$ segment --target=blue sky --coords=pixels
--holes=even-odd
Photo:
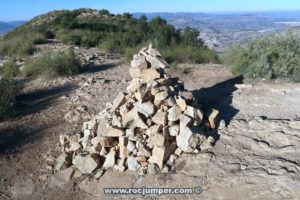
[[[85,7],[97,9],[107,9],[113,13],[134,12],[157,12],[161,11],[174,12],[233,12],[256,11],[275,11],[300,10],[300,0],[0,0],[0,21],[27,20],[38,15],[52,10],[81,8]]]

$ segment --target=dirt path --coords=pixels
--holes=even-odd
[[[300,123],[299,119],[300,107],[300,84],[294,84],[282,82],[272,83],[261,81],[254,84],[239,77],[232,77],[227,68],[220,66],[187,65],[184,70],[171,70],[171,75],[179,77],[201,102],[214,106],[221,111],[221,116],[228,124],[227,128],[219,130],[220,138],[212,150],[195,155],[186,154],[176,161],[176,167],[168,174],[139,176],[130,172],[120,173],[107,171],[99,180],[75,179],[59,185],[53,183],[51,166],[54,156],[58,154],[58,135],[63,132],[72,132],[80,129],[82,122],[103,109],[106,102],[111,102],[119,91],[124,91],[130,78],[128,74],[128,67],[117,59],[106,59],[100,64],[88,67],[85,73],[74,77],[51,80],[40,79],[29,83],[26,87],[23,95],[19,97],[23,110],[17,117],[0,123],[0,199],[10,197],[18,199],[120,199],[138,199],[142,196],[114,196],[104,195],[103,187],[190,187],[201,186],[203,190],[201,194],[183,195],[161,195],[159,199],[287,199],[299,199],[300,177]],[[156,199],[158,196],[148,196],[148,199]]]

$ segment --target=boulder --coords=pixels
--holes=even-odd
[[[124,93],[119,93],[115,99],[114,98],[112,109],[114,111],[120,107],[120,106],[126,102],[126,99]]]
[[[180,116],[182,112],[181,108],[177,105],[175,105],[169,109],[168,112],[168,121],[175,121],[179,120]]]
[[[89,174],[93,172],[99,165],[100,163],[100,159],[94,154],[92,155],[88,155],[82,156],[84,155],[79,155],[75,156],[72,162],[73,165],[77,168],[84,174]]]
[[[158,110],[156,114],[152,117],[152,121],[156,124],[161,125],[166,125],[167,123],[167,112],[161,111],[163,110]]]
[[[151,102],[147,102],[143,103],[136,102],[134,105],[134,109],[139,113],[143,114],[146,117],[148,117],[154,114],[155,110],[154,106]]]
[[[128,165],[128,169],[133,171],[137,171],[141,166],[136,159],[137,158],[135,158],[131,156],[129,156],[127,160]]]
[[[112,168],[115,164],[115,160],[116,152],[113,148],[107,155],[105,159],[105,161],[103,165],[103,168],[105,169]]]
[[[141,78],[143,81],[143,82],[147,83],[149,82],[160,78],[160,74],[157,70],[153,68],[148,68],[150,69],[145,69],[142,71]]]

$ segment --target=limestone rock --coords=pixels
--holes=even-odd
[[[177,136],[179,133],[179,125],[173,125],[169,127],[169,132],[170,136]]]
[[[152,117],[152,121],[156,124],[161,125],[166,125],[167,121],[167,113],[162,111],[163,110],[158,110],[156,114]]]
[[[175,121],[179,120],[180,116],[182,112],[181,108],[177,105],[174,105],[173,107],[168,110],[168,120],[171,121]]]
[[[126,99],[124,93],[119,93],[117,97],[114,99],[113,103],[112,110],[114,110],[118,109],[121,105],[125,103]]]
[[[159,106],[160,103],[168,97],[168,92],[166,91],[162,91],[160,92],[155,95],[154,104],[157,106]]]
[[[115,150],[111,150],[107,155],[105,161],[103,165],[103,168],[106,169],[113,167],[115,164],[115,160],[116,152]]]
[[[134,105],[134,109],[138,112],[142,114],[147,117],[151,116],[155,111],[154,105],[150,102],[141,103],[137,102]]]
[[[103,136],[110,137],[119,137],[125,135],[125,133],[123,129],[119,128],[109,127],[106,132]]]
[[[156,146],[162,147],[165,146],[166,142],[166,136],[161,133],[156,133],[158,132],[152,134],[150,140],[151,138],[151,143]]]
[[[98,138],[99,144],[103,147],[113,147],[117,145],[118,144],[116,140],[114,138],[110,137],[98,137],[99,139]]]
[[[186,101],[184,99],[180,98],[176,99],[177,106],[178,104],[179,106],[180,107],[182,111],[186,111],[185,110],[187,106]]]
[[[159,57],[155,57],[148,55],[146,55],[146,60],[150,63],[152,67],[157,68],[163,68],[163,69],[167,67],[168,66],[167,63],[160,58]]]
[[[215,129],[217,125],[216,124],[216,120],[217,116],[219,113],[219,111],[215,109],[211,109],[208,119],[212,129]]]
[[[176,138],[176,141],[178,146],[182,151],[186,152],[190,152],[192,151],[189,147],[189,139],[193,133],[190,129],[191,128],[186,127],[182,129],[181,129],[179,134]]]
[[[200,146],[201,150],[206,150],[212,148],[212,145],[215,140],[214,139],[212,136],[209,136]]]
[[[84,174],[89,174],[91,173],[99,166],[100,162],[99,158],[98,158],[94,155],[88,155],[84,156],[80,155],[76,155],[78,156],[75,156],[72,162],[72,164],[76,167]]]
[[[156,164],[158,165],[160,169],[162,169],[164,160],[165,158],[165,153],[166,147],[162,147],[154,146],[153,150],[152,151],[152,155],[149,159],[148,161],[151,163]]]
[[[141,81],[142,80],[138,78],[134,78],[130,83],[127,88],[127,91],[130,93],[136,92],[141,86],[142,85]]]
[[[157,70],[153,68],[148,68],[150,69],[144,69],[142,72],[141,77],[144,82],[147,83],[156,79],[160,78],[160,74]]]
[[[128,165],[128,169],[133,171],[137,171],[141,166],[136,159],[137,158],[135,158],[131,156],[129,157],[128,157],[127,161]]]
[[[131,68],[146,69],[148,66],[145,56],[141,55],[134,55],[133,60],[131,62]]]

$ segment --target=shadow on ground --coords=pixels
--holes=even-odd
[[[75,90],[75,85],[63,85],[65,86],[56,87],[48,89],[42,89],[17,96],[17,114],[7,119],[0,124],[0,154],[8,153],[13,152],[19,147],[23,146],[24,144],[28,143],[34,139],[41,137],[45,129],[46,129],[52,126],[48,123],[40,123],[37,121],[25,120],[25,124],[23,121],[24,117],[28,115],[39,113],[43,110],[53,105],[58,98],[64,95],[69,94],[74,88]],[[47,120],[51,123],[51,119]]]
[[[119,65],[121,63],[110,63],[112,64],[107,64],[95,65],[91,64],[89,65],[85,65],[83,68],[83,73],[94,73],[103,71],[107,70],[111,68],[113,68]]]
[[[235,86],[235,84],[239,84],[243,83],[243,77],[241,76],[237,76],[239,77],[232,78],[222,82],[218,83],[211,87],[198,89],[193,91],[193,95],[197,98],[200,103],[204,105],[204,112],[208,107],[212,107],[217,109],[220,111],[219,118],[220,119],[224,119],[227,125],[231,121],[234,116],[239,112],[239,110],[233,107],[232,104],[233,92],[238,89]]]
[[[51,88],[35,90],[35,91],[20,95],[16,98],[18,106],[19,111],[16,116],[17,117],[23,116],[35,113],[37,113],[42,110],[47,108],[53,104],[55,100],[64,95],[66,95],[76,88],[76,86],[72,84],[67,84],[62,86]]]
[[[40,127],[28,128],[27,126],[21,125],[17,125],[12,127],[0,128],[0,155],[6,154],[15,153],[19,150],[18,149],[24,145],[37,140],[43,136],[44,135],[42,135],[45,129],[55,126],[52,124],[47,124],[49,125],[38,126]]]

